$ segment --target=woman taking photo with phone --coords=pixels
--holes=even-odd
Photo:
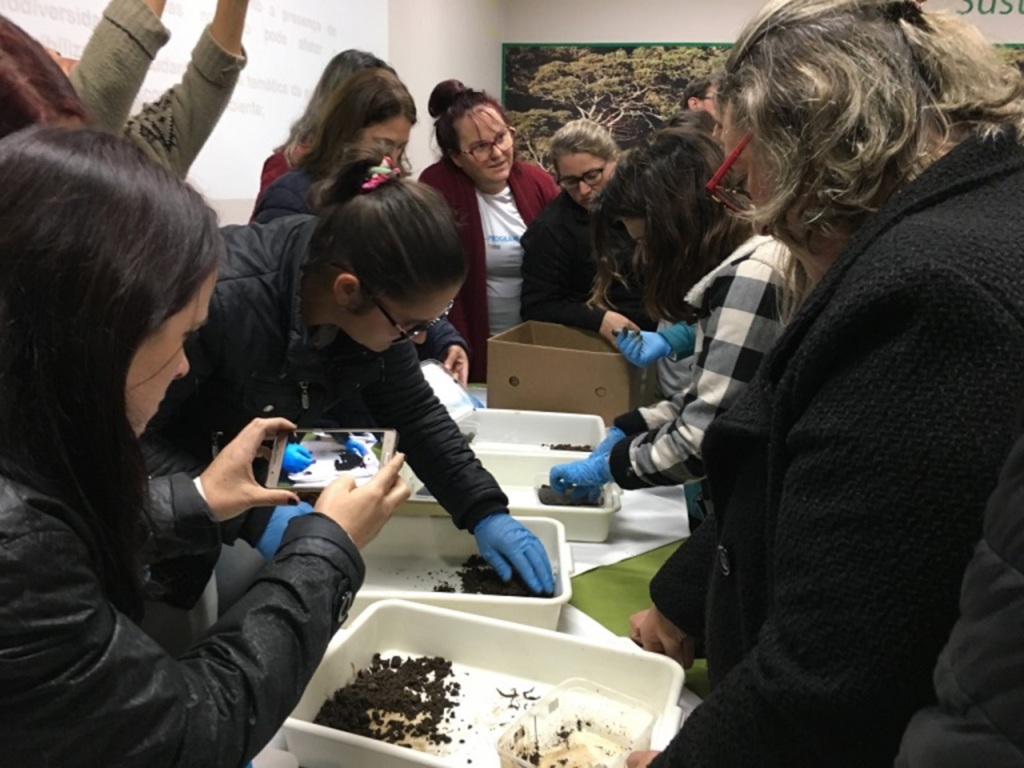
[[[0,729],[6,763],[13,765],[117,766],[240,765],[257,753],[275,733],[298,700],[364,577],[359,549],[371,540],[409,489],[397,478],[400,458],[361,490],[340,482],[321,495],[316,511],[290,523],[274,558],[241,601],[183,656],[173,659],[139,628],[151,555],[191,549],[201,532],[216,528],[207,511],[182,520],[181,528],[161,530],[146,511],[147,476],[138,440],[172,380],[189,371],[182,344],[204,323],[223,249],[214,214],[196,193],[124,140],[90,129],[41,128],[24,131],[0,141],[0,263],[5,275],[0,290],[0,536]],[[281,418],[249,424],[242,437],[251,459],[264,436],[292,425]]]

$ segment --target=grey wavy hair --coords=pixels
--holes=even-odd
[[[739,131],[749,131],[771,197],[749,215],[792,248],[806,251],[813,235],[847,238],[895,192],[908,184],[953,145],[970,136],[988,137],[1006,126],[1016,127],[1018,138],[1024,135],[1024,88],[1019,70],[1005,65],[978,30],[950,13],[925,11],[916,2],[880,2],[876,0],[773,0],[745,27],[728,58],[717,95],[719,106]]]
[[[552,137],[548,151],[557,169],[558,160],[568,154],[587,153],[607,161],[615,160],[618,155],[618,147],[609,130],[598,122],[585,118],[571,121],[562,126]]]

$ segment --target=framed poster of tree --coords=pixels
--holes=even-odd
[[[551,136],[566,122],[579,118],[590,118],[608,127],[621,147],[627,148],[682,110],[682,94],[692,81],[710,75],[721,66],[729,49],[729,44],[680,43],[676,44],[504,44],[503,49],[503,103],[511,123],[517,130],[520,152],[527,159],[549,168],[547,146]]]

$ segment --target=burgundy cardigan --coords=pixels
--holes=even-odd
[[[467,278],[455,300],[449,319],[470,346],[470,382],[485,382],[487,367],[487,340],[490,335],[486,280],[486,261],[483,230],[476,194],[476,187],[466,174],[445,159],[425,168],[418,180],[439,190],[446,199],[454,212],[460,227],[460,239],[467,261],[468,269]],[[527,227],[558,194],[559,188],[549,174],[535,165],[517,161],[513,164],[508,182],[519,213]]]

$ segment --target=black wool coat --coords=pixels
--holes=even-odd
[[[1006,133],[993,139],[964,141],[886,203],[855,235],[768,355],[746,393],[708,430],[703,448],[715,511],[652,581],[651,594],[657,607],[685,631],[705,638],[712,692],[652,767],[828,766],[891,767],[911,714],[935,700],[930,673],[956,619],[960,579],[982,530],[982,510],[1014,437],[1013,421],[1024,378],[1024,149]]]

